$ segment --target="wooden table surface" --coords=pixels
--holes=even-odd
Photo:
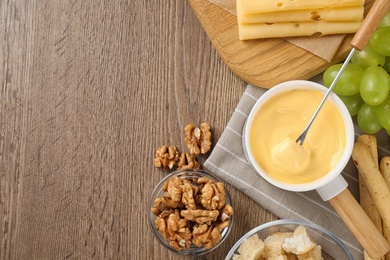
[[[247,84],[230,71],[217,54],[188,2],[180,0],[132,0],[70,1],[4,0],[0,2],[0,217],[0,259],[185,259],[168,251],[155,240],[148,226],[149,200],[153,188],[167,173],[153,166],[154,150],[163,145],[175,145],[179,148],[184,147],[184,126],[191,122],[197,125],[207,120],[212,127],[214,145],[226,126]],[[231,234],[221,247],[198,259],[223,259],[236,240],[253,227],[276,218],[236,189],[227,184],[235,204],[236,219]],[[201,163],[208,157],[201,157]]]

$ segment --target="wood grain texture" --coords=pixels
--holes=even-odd
[[[7,0],[0,3],[0,259],[185,259],[169,252],[154,239],[147,222],[149,196],[153,188],[166,173],[153,167],[154,152],[159,146],[172,144],[184,150],[184,126],[189,123],[199,124],[206,120],[212,125],[214,144],[219,138],[243,92],[247,83],[235,75],[225,64],[216,51],[187,1],[129,1],[121,0],[83,1],[73,0],[69,1]],[[200,259],[222,259],[238,238],[252,228],[276,218],[233,187],[227,185],[235,203],[236,218],[231,234],[222,246]]]
[[[297,79],[308,79],[318,74],[323,71],[332,64],[340,62],[347,56],[351,49],[350,44],[353,35],[350,34],[346,36],[331,62],[325,60],[296,46],[285,40],[280,38],[262,39],[246,41],[240,41],[238,38],[238,28],[236,16],[211,3],[207,0],[189,0],[189,1],[213,44],[221,57],[233,72],[246,81],[260,87],[269,88],[279,83],[290,80]],[[367,0],[365,6],[367,12],[372,6],[373,0]],[[326,44],[320,48],[329,48]]]
[[[359,205],[352,194],[348,189],[345,189],[336,196],[329,200],[329,202],[344,222],[360,243],[364,249],[371,258],[379,258],[385,255],[390,249],[390,247],[386,240],[383,236],[378,230],[364,211]]]

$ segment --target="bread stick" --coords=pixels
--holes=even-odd
[[[375,135],[369,134],[363,134],[358,137],[358,141],[363,143],[369,147],[371,155],[373,156],[374,161],[378,163],[378,153],[377,140]]]
[[[380,162],[380,170],[385,180],[389,187],[390,185],[390,156],[383,156]]]
[[[359,170],[359,184],[360,204],[365,212],[370,218],[379,231],[383,234],[382,223],[382,219],[380,214],[374,203],[369,191],[366,186],[364,179]],[[375,135],[364,134],[358,137],[358,141],[362,142],[362,143],[366,144],[369,149],[375,163],[378,167],[378,154],[377,141]],[[367,260],[375,260],[368,255],[364,250],[364,259]],[[380,258],[374,258],[377,260],[383,260],[386,258],[382,257]]]
[[[390,187],[390,156],[383,156],[380,162],[380,170],[383,176],[389,187]],[[387,241],[390,243],[390,227],[385,224],[383,226],[383,234]],[[388,252],[385,256],[385,258],[386,260],[390,260],[390,252]],[[390,204],[389,206],[389,211],[390,209]]]
[[[390,226],[390,212],[389,208],[390,202],[390,188],[387,184],[373,158],[367,145],[362,142],[358,141],[354,144],[352,155],[353,161],[356,166],[361,174],[367,187],[376,206],[382,218],[384,223],[388,226]]]

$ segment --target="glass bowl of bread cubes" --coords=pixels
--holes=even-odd
[[[171,251],[180,255],[196,256],[208,253],[221,245],[231,231],[234,212],[230,195],[226,189],[224,184],[216,177],[204,170],[200,169],[183,169],[171,173],[161,180],[157,185],[151,195],[149,218],[149,225],[157,240],[166,248]]]
[[[238,240],[226,256],[225,260],[245,260],[249,259],[254,260],[272,259],[279,260],[287,259],[308,260],[336,259],[339,260],[349,259],[353,260],[354,258],[345,246],[340,239],[324,228],[318,225],[304,221],[296,220],[281,219],[269,222],[261,225],[251,230]]]

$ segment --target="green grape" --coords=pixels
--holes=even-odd
[[[374,114],[373,107],[368,105],[369,104],[364,103],[358,113],[357,117],[357,121],[359,126],[365,133],[370,134],[374,134],[381,130],[382,126],[377,122]]]
[[[364,70],[359,66],[355,64],[349,63],[345,68],[338,81],[334,87],[333,92],[341,96],[348,96],[356,94],[359,92],[359,88],[360,80],[363,74]],[[325,86],[329,88],[331,84],[336,76],[342,65],[343,64],[335,64],[326,69],[323,75],[323,81]]]
[[[385,56],[381,55],[377,53],[371,48],[370,44],[367,44],[365,48],[361,51],[356,51],[351,60],[351,63],[358,65],[364,69],[366,69],[371,66],[383,66],[385,62]]]
[[[388,130],[390,130],[390,96],[388,96],[385,101],[380,104],[377,106],[373,107],[374,114],[377,121],[382,127]]]
[[[383,66],[384,69],[389,73],[390,73],[390,56],[388,56],[387,58],[386,56],[385,62]]]
[[[390,10],[383,19],[379,26],[380,27],[385,27],[390,26]]]
[[[377,29],[374,33],[370,39],[370,44],[373,50],[379,54],[382,55],[386,56],[390,56],[390,26],[386,27],[382,27]]]
[[[351,116],[353,116],[357,115],[360,109],[364,102],[359,93],[349,96],[339,96],[339,97],[343,102],[347,108]]]
[[[362,98],[368,105],[375,106],[380,104],[386,99],[389,94],[390,88],[390,80],[389,75],[386,70],[381,67],[377,66],[372,66],[365,70],[361,79],[360,84],[360,94]]]

